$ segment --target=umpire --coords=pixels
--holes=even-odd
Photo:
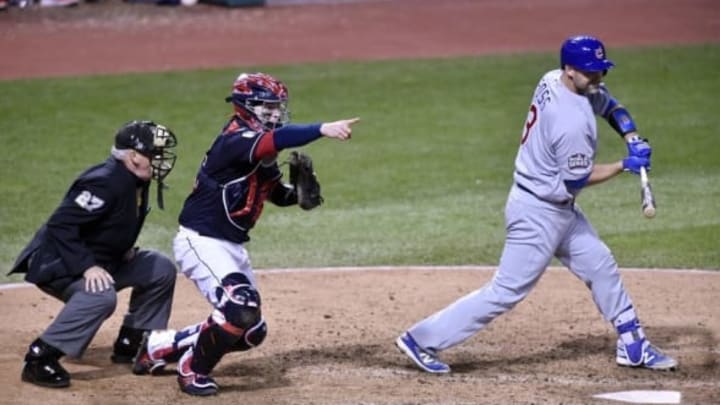
[[[28,347],[21,379],[37,385],[56,388],[70,386],[70,374],[58,363],[62,355],[80,358],[103,322],[114,312],[117,302],[117,291],[129,287],[133,288],[128,309],[113,348],[112,361],[116,363],[131,363],[144,331],[166,328],[170,313],[177,271],[171,259],[158,252],[139,249],[134,246],[149,210],[148,195],[151,178],[157,180],[158,204],[162,209],[162,181],[173,168],[176,156],[172,149],[176,144],[175,135],[165,127],[150,121],[132,121],[122,126],[116,134],[110,157],[105,161],[86,170],[72,184],[59,206],[20,254],[10,273],[26,273],[25,280],[36,285],[44,292],[66,303],[51,325]]]

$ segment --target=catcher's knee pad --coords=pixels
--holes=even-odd
[[[231,273],[222,280],[222,287],[218,287],[216,291],[218,300],[217,311],[221,314],[223,319],[215,319],[216,322],[222,325],[229,332],[240,336],[244,334],[255,325],[259,324],[262,319],[261,314],[261,304],[259,292],[252,285],[246,276],[240,273]]]
[[[267,325],[264,319],[260,319],[262,320],[256,325],[246,330],[242,337],[232,346],[232,351],[244,351],[249,350],[255,347],[260,345],[264,340],[267,334]]]

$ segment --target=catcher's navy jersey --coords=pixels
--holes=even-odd
[[[265,201],[278,183],[281,175],[276,159],[277,155],[272,132],[264,132],[260,127],[251,127],[235,115],[228,123],[207,152],[198,172],[193,190],[186,200],[179,218],[180,225],[194,230],[202,235],[223,239],[239,243],[249,240],[248,233],[261,214]]]

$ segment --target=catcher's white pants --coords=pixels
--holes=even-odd
[[[181,226],[173,241],[174,255],[182,273],[195,284],[198,289],[213,307],[212,316],[214,321],[220,324],[225,322],[224,315],[218,307],[219,300],[217,295],[218,287],[222,286],[222,281],[228,274],[238,272],[244,274],[253,286],[257,289],[256,281],[252,269],[248,254],[243,245],[214,238],[202,236],[188,228]],[[195,344],[206,322],[202,321],[177,331],[173,329],[165,330],[154,330],[148,340],[148,351],[152,359],[156,360],[173,352],[182,351]]]
[[[216,294],[217,287],[220,287],[224,277],[231,273],[239,272],[245,275],[254,287],[258,289],[248,253],[242,244],[235,243],[224,240],[203,236],[188,228],[181,226],[173,242],[174,255],[182,273],[195,284],[198,289],[214,307],[219,303]]]

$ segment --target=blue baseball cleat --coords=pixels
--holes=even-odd
[[[429,350],[421,348],[415,341],[410,334],[407,332],[397,338],[395,343],[398,348],[418,365],[423,370],[430,373],[450,373],[450,367],[446,364],[440,361],[435,353]]]
[[[644,338],[629,345],[625,345],[619,338],[617,343],[616,360],[617,364],[621,366],[644,368],[655,370],[672,370],[676,369],[678,362],[671,357],[663,353],[656,347],[651,344],[648,340]],[[631,360],[634,356],[635,360]]]

